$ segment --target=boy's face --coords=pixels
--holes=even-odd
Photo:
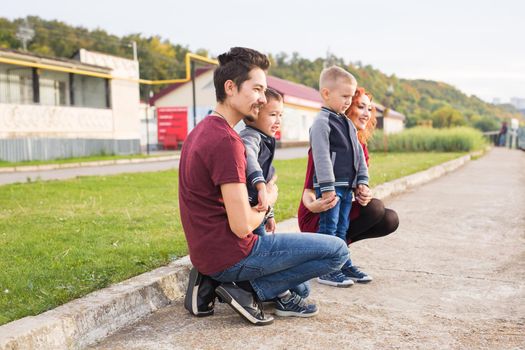
[[[251,70],[249,74],[250,78],[242,83],[240,87],[234,86],[231,93],[231,98],[229,99],[230,105],[249,120],[256,120],[261,108],[266,102],[265,94],[264,92],[267,86],[265,72],[257,67]]]
[[[276,132],[280,129],[280,125],[283,112],[283,102],[273,99],[272,98],[269,102],[260,109],[258,117],[253,126],[268,136],[275,137]]]
[[[344,113],[348,109],[351,104],[352,98],[355,93],[357,87],[356,84],[349,83],[345,82],[337,81],[332,89],[323,88],[321,94],[326,105],[328,107],[337,113]]]

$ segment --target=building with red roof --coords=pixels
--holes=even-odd
[[[195,111],[193,107],[193,89],[192,82],[173,84],[160,91],[151,98],[150,103],[156,107],[158,120],[158,137],[161,144],[167,136],[169,144],[183,142],[186,136],[193,127],[197,123],[212,111],[216,104],[216,100],[213,79],[213,67],[197,69],[195,75]],[[276,90],[283,95],[284,103],[284,111],[281,126],[281,130],[277,137],[282,143],[293,144],[293,143],[306,144],[309,139],[309,130],[322,105],[321,97],[317,89],[269,75],[267,79],[268,86]],[[383,121],[383,115],[384,107],[375,103],[378,113],[378,120],[381,127],[384,125],[390,129],[386,132],[398,132],[404,127],[404,116],[392,110],[387,114],[387,119],[393,119]],[[242,122],[235,127],[240,131],[244,126]]]

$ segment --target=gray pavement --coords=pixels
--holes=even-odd
[[[31,181],[38,181],[61,180],[73,178],[80,176],[114,175],[124,173],[151,172],[161,171],[178,168],[179,163],[178,159],[163,161],[151,161],[140,163],[107,165],[99,166],[87,166],[63,169],[46,170],[0,173],[0,185],[15,183],[21,183]],[[306,157],[307,153],[307,148],[303,147],[296,147],[292,148],[283,148],[277,149],[275,159],[289,159]]]
[[[313,298],[320,307],[320,314],[312,319],[278,318],[272,326],[254,327],[246,323],[226,305],[218,304],[214,317],[193,318],[184,310],[181,298],[134,324],[124,328],[96,345],[92,349],[316,349],[324,348],[397,349],[441,349],[446,348],[525,349],[525,152],[502,149],[494,149],[482,158],[469,162],[457,171],[386,201],[387,205],[399,213],[401,224],[397,232],[389,237],[361,242],[351,246],[353,260],[374,277],[373,283],[340,289],[319,285],[313,280]]]

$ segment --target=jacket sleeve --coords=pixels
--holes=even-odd
[[[357,184],[363,184],[367,186],[369,186],[369,176],[368,169],[365,156],[363,149],[363,148],[359,142],[357,143],[358,155],[359,160],[358,163],[357,175],[356,178]]]
[[[321,192],[334,191],[335,189],[335,178],[333,170],[333,166],[330,153],[330,142],[329,138],[330,136],[329,115],[320,112],[314,121],[310,131],[310,141],[315,169],[315,173]]]
[[[242,139],[245,146],[246,154],[247,166],[246,170],[247,174],[247,183],[253,186],[260,182],[266,182],[263,175],[263,172],[258,161],[258,154],[259,156],[261,138],[258,133],[249,129],[245,129],[241,131],[240,135]]]

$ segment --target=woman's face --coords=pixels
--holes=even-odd
[[[356,105],[351,106],[352,110],[351,113],[350,118],[358,130],[364,130],[366,127],[368,122],[370,121],[372,108],[371,101],[367,95],[363,94],[359,99]]]

